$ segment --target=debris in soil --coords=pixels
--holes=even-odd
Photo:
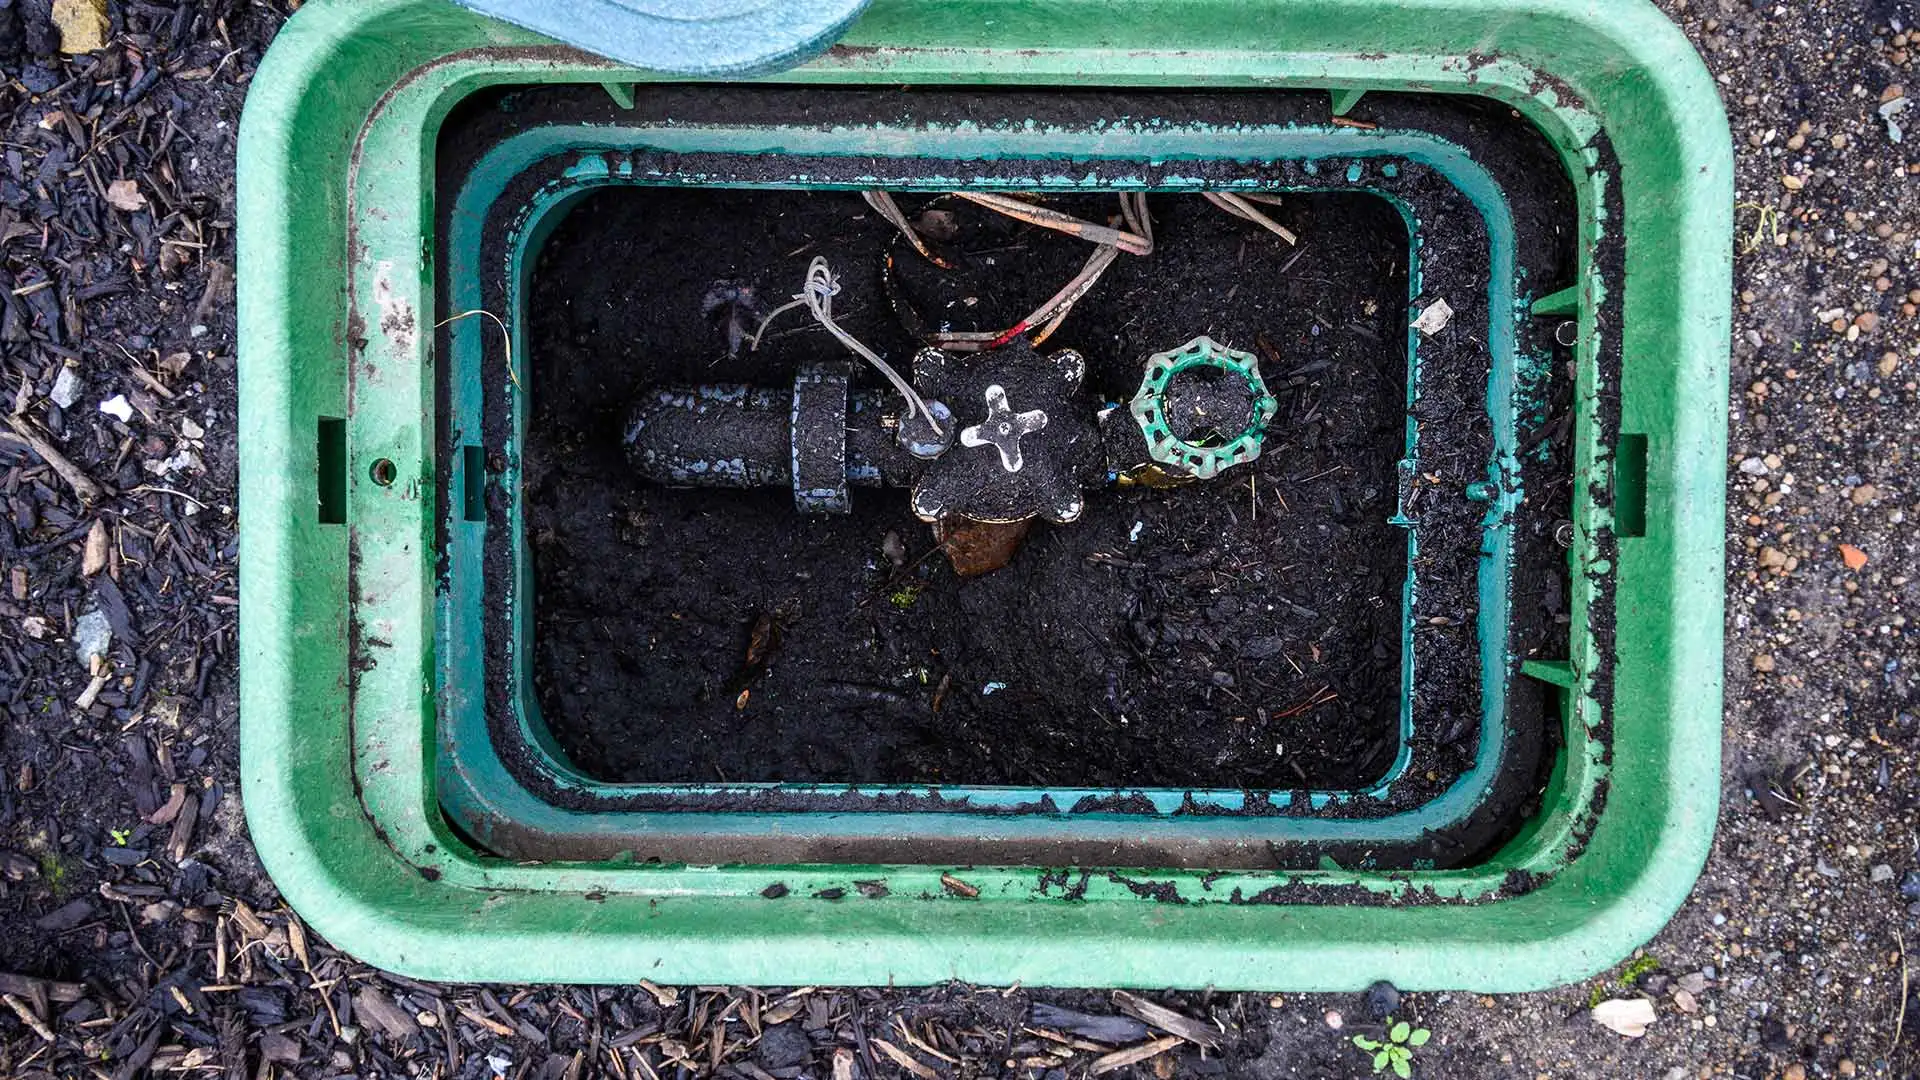
[[[98,607],[88,611],[75,620],[73,634],[74,654],[79,663],[91,673],[97,662],[105,657],[114,637],[109,617]]]
[[[1033,523],[1031,519],[1010,523],[983,523],[960,518],[946,518],[935,524],[933,531],[934,538],[946,555],[957,575],[963,578],[976,577],[1002,568],[1010,563],[1031,530]]]
[[[1446,328],[1454,315],[1454,311],[1444,298],[1435,300],[1424,308],[1411,324],[1413,328],[1430,337],[1436,335]]]
[[[146,209],[148,205],[147,200],[140,192],[136,182],[129,179],[115,180],[107,186],[106,198],[109,204],[120,210],[131,212]]]
[[[1143,1023],[1129,1016],[1096,1015],[1044,1002],[1037,1002],[1031,1007],[1030,1022],[1033,1026],[1063,1032],[1097,1042],[1116,1046],[1146,1039],[1150,1033],[1149,1028]]]
[[[1391,982],[1380,980],[1370,985],[1365,994],[1365,1002],[1369,1015],[1376,1020],[1383,1020],[1399,1011],[1401,1002],[1401,994]]]
[[[69,54],[89,53],[105,48],[110,30],[106,0],[52,0],[51,17],[60,34],[60,51]]]
[[[1642,1038],[1656,1018],[1653,1002],[1645,996],[1627,999],[1611,999],[1600,1003],[1591,1009],[1591,1016],[1595,1022],[1618,1034],[1630,1038]]]
[[[1168,1032],[1194,1044],[1217,1049],[1221,1044],[1221,1033],[1214,1028],[1156,1003],[1126,991],[1114,991],[1113,1002],[1121,1011],[1142,1021],[1155,1028]]]

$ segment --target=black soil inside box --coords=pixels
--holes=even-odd
[[[570,760],[593,777],[620,782],[781,781],[1342,790],[1378,780],[1399,751],[1406,530],[1391,524],[1406,433],[1407,228],[1391,203],[1369,194],[1290,195],[1272,214],[1301,240],[1293,245],[1192,195],[1150,195],[1157,249],[1147,258],[1123,255],[1042,349],[1074,348],[1087,358],[1086,409],[1130,398],[1147,356],[1203,335],[1255,354],[1279,405],[1259,461],[1177,489],[1090,488],[1080,522],[1036,526],[1007,567],[977,578],[958,578],[901,489],[855,489],[850,515],[799,514],[790,490],[674,490],[643,482],[622,453],[622,430],[634,402],[653,388],[722,383],[788,388],[798,366],[852,356],[802,310],[787,311],[750,347],[758,323],[799,289],[810,259],[825,257],[842,285],[833,310],[846,330],[902,367],[919,345],[906,327],[916,319],[951,330],[1000,330],[1047,298],[1085,262],[1087,243],[949,200],[900,195],[908,217],[939,211],[960,265],[948,273],[925,263],[854,193],[617,187],[588,196],[555,232],[536,265],[525,368],[533,403],[524,443],[526,521],[534,572],[533,672],[543,719]],[[1422,550],[1455,549],[1438,603],[1467,621],[1479,540],[1476,511],[1423,518]],[[1448,725],[1475,709],[1479,682],[1471,648],[1422,659],[1420,695],[1448,703]],[[1055,208],[1103,222],[1117,205],[1112,195],[1054,199]],[[1459,418],[1467,464],[1486,461],[1484,412]],[[1462,373],[1463,401],[1483,406],[1484,367]],[[889,250],[897,268],[891,298],[880,277]],[[886,385],[862,364],[860,384]]]

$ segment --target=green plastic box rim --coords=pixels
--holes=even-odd
[[[1623,357],[1618,387],[1581,386],[1619,399],[1619,454],[1646,480],[1612,558],[1616,618],[1611,708],[1574,701],[1574,722],[1607,728],[1608,755],[1561,764],[1606,778],[1607,797],[1577,853],[1568,829],[1529,828],[1491,865],[1454,871],[1154,872],[1192,902],[1157,902],[1097,873],[1083,896],[1040,889],[1037,867],[823,866],[765,867],[506,862],[470,848],[442,818],[434,769],[436,719],[434,553],[433,148],[442,119],[471,92],[503,83],[645,83],[648,73],[618,67],[438,0],[312,0],[287,24],[252,83],[239,148],[243,798],[261,859],[290,903],[331,941],[369,962],[418,977],[459,980],[783,983],[999,983],[1351,990],[1383,977],[1402,987],[1512,991],[1566,983],[1607,966],[1656,933],[1687,895],[1709,848],[1718,800],[1724,450],[1731,251],[1731,145],[1712,81],[1680,32],[1644,0],[1145,0],[1119,9],[1098,0],[878,1],[825,56],[761,82],[825,85],[977,84],[1030,87],[1261,87],[1329,90],[1337,110],[1365,91],[1475,94],[1508,104],[1556,145],[1573,177],[1601,176],[1593,136],[1610,138],[1625,220],[1609,221],[1580,182],[1584,234],[1622,239],[1620,326],[1599,325],[1593,289],[1559,299],[1578,320],[1583,348],[1617,333]],[[1226,899],[1295,883],[1367,890],[1384,903],[1245,904]],[[1563,861],[1535,887],[1490,902],[1397,902],[1483,895],[1491,868]],[[364,206],[360,181],[372,171],[413,198]],[[1575,463],[1599,484],[1612,474],[1615,447],[1594,448]],[[849,884],[885,877],[888,895],[866,900]],[[1591,649],[1568,664],[1588,672],[1603,659]],[[772,875],[789,887],[779,900],[760,895]]]

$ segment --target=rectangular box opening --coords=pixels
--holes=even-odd
[[[1616,535],[1626,539],[1644,537],[1646,528],[1646,480],[1648,473],[1648,437],[1643,434],[1624,433],[1620,436],[1614,464],[1614,507]]]
[[[486,474],[484,449],[476,445],[466,445],[461,448],[462,458],[462,518],[468,522],[484,522],[486,515],[485,492]]]
[[[347,431],[345,418],[321,416],[317,423],[317,491],[318,521],[322,524],[340,525],[346,522],[347,483]]]
[[[852,357],[800,309],[760,326],[798,288],[813,255],[828,254],[841,289],[833,307],[840,326],[903,368],[920,344],[905,329],[917,319],[961,329],[1004,328],[1044,300],[1085,263],[1087,243],[945,197],[899,196],[954,269],[934,268],[853,193],[616,188],[590,195],[557,229],[541,253],[528,311],[530,394],[525,489],[536,602],[533,661],[541,715],[571,762],[598,779],[621,782],[744,781],[1314,789],[1359,787],[1385,773],[1400,749],[1402,600],[1407,531],[1392,524],[1397,464],[1405,452],[1407,229],[1392,203],[1366,194],[1293,195],[1273,213],[1312,237],[1290,245],[1194,196],[1150,199],[1158,247],[1153,259],[1118,262],[1040,350],[1076,348],[1089,365],[1081,407],[1091,412],[1136,393],[1146,357],[1202,334],[1257,355],[1280,408],[1261,459],[1213,479],[1166,490],[1089,488],[1083,518],[1067,526],[1034,525],[1005,569],[960,578],[901,489],[854,489],[851,515],[799,514],[787,485],[745,490],[667,489],[642,480],[621,449],[631,407],[662,388],[736,384],[788,393],[797,367]],[[1049,201],[1061,211],[1104,222],[1115,197],[1088,195]],[[891,289],[879,277],[890,251],[895,261]]]

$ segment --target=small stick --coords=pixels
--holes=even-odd
[[[8,993],[4,995],[4,1001],[20,1020],[45,1042],[51,1043],[55,1041],[54,1033],[33,1011],[25,1001],[13,994]]]
[[[20,417],[10,415],[5,419],[11,430],[60,476],[83,502],[91,503],[99,500],[110,492],[94,481],[50,442],[36,431],[33,426]]]
[[[1073,235],[1097,244],[1108,244],[1134,255],[1146,255],[1152,252],[1151,240],[1107,226],[1096,225],[1062,213],[1030,204],[1008,196],[991,193],[962,191],[954,193],[959,197],[1028,223]]]
[[[1246,200],[1233,193],[1208,191],[1202,193],[1209,201],[1241,218],[1260,225],[1291,244],[1297,244],[1297,237],[1292,232],[1273,220]]]
[[[1899,949],[1901,968],[1901,988],[1900,1003],[1890,1050],[1897,1050],[1904,1034],[1904,1020],[1907,1010],[1910,985],[1909,971],[1903,935],[1896,931],[1896,939]]]
[[[953,265],[933,252],[886,191],[877,189],[867,189],[860,192],[863,199],[884,219],[896,227],[920,255],[943,269],[954,269]]]

